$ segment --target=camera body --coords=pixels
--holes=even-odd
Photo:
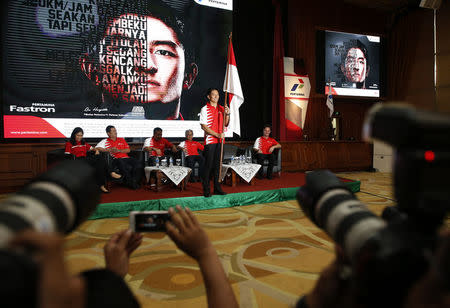
[[[446,176],[450,170],[450,117],[430,112],[418,111],[408,105],[390,104],[384,106],[380,105],[373,106],[367,115],[363,129],[363,138],[368,141],[375,139],[389,144],[395,148],[393,166],[393,183],[395,196],[399,210],[408,215],[409,219],[420,218],[424,228],[432,229],[441,224],[443,218],[450,208],[450,179]]]
[[[364,136],[387,142],[396,148],[394,162],[394,188],[397,205],[385,209],[381,218],[375,215],[350,192],[330,171],[320,170],[306,174],[306,185],[300,188],[297,194],[297,200],[307,216],[319,227],[326,231],[344,251],[351,268],[350,282],[358,301],[369,307],[400,307],[409,289],[430,267],[430,259],[435,249],[438,230],[450,209],[450,178],[441,176],[450,174],[450,144],[447,139],[450,134],[450,119],[442,116],[416,111],[412,108],[396,105],[374,106],[365,120]]]

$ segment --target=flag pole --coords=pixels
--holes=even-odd
[[[328,90],[326,95],[327,99],[327,103],[328,102],[328,98],[331,92],[331,79],[329,76],[328,81]],[[331,119],[331,115],[330,114],[329,119]]]
[[[232,37],[232,32],[230,32],[228,46],[227,58],[226,75],[226,79],[225,83],[226,85],[226,89],[228,89],[229,66],[230,54],[231,50],[230,49]],[[220,163],[219,170],[219,182],[222,182],[222,167],[223,153],[223,149],[225,141],[225,138],[222,138],[221,141]],[[223,115],[222,128],[222,133],[224,133],[225,127],[225,120],[226,116],[225,111],[225,107],[227,107],[228,95],[228,91],[225,91],[224,111]]]
[[[332,113],[331,113],[328,120],[329,122],[329,130],[331,130],[331,135],[329,136],[332,141],[333,139],[333,124]],[[331,79],[329,76],[328,81],[328,90],[326,95],[327,99],[327,104],[328,102],[329,96],[332,92],[331,87]],[[330,110],[329,112],[331,112],[329,105],[328,107]]]

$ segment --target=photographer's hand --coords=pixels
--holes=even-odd
[[[234,294],[215,250],[206,233],[201,227],[198,221],[194,215],[188,208],[185,210],[178,205],[176,205],[177,212],[172,208],[168,209],[172,220],[166,222],[167,235],[174,241],[178,248],[182,250],[197,261],[201,270],[207,292],[208,306],[218,308],[225,307],[229,308],[238,307]]]
[[[40,308],[58,308],[62,307],[79,308],[84,307],[85,291],[85,283],[83,278],[79,276],[70,276],[67,271],[64,262],[64,254],[63,250],[64,238],[62,235],[54,233],[43,233],[32,230],[27,230],[17,235],[10,244],[11,246],[24,247],[30,247],[35,249],[34,253],[36,261],[40,268],[40,274],[38,286],[38,299]]]
[[[172,225],[170,222],[166,222],[167,233],[177,246],[179,248],[191,257],[198,261],[203,258],[207,258],[211,254],[215,254],[215,251],[205,231],[200,226],[196,218],[189,209],[184,210],[178,204],[177,207],[178,213],[172,208],[169,209]]]
[[[141,234],[134,233],[130,230],[122,230],[112,236],[104,247],[104,251],[106,268],[114,272],[123,278],[127,274],[129,265],[129,258],[132,252],[138,248],[142,242],[142,238],[143,238]]]

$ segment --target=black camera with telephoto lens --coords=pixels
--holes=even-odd
[[[437,244],[438,232],[450,210],[450,124],[450,118],[442,115],[426,112],[420,112],[408,106],[392,104],[373,106],[369,112],[364,125],[363,134],[366,139],[376,139],[389,144],[395,148],[393,166],[393,184],[397,205],[384,208],[381,218],[374,214],[363,204],[328,170],[318,170],[306,174],[306,185],[300,188],[297,194],[297,199],[304,212],[316,225],[324,230],[343,249],[345,256],[349,261],[350,273],[347,278],[358,302],[368,307],[401,307],[402,303],[411,287],[428,269]],[[450,277],[446,276],[446,286],[450,285]],[[441,270],[447,274],[450,270],[446,268]]]
[[[52,232],[67,233],[73,230],[80,224],[86,220],[96,207],[100,199],[100,189],[94,178],[94,169],[85,162],[78,160],[74,161],[66,161],[56,165],[48,171],[30,182],[22,190],[0,202],[0,272],[3,276],[0,280],[0,295],[3,307],[34,307],[37,302],[37,293],[39,268],[34,261],[33,247],[22,247],[18,250],[9,247],[9,242],[15,235],[24,230],[31,229],[41,232]]]

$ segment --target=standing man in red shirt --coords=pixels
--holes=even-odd
[[[263,129],[263,136],[257,138],[255,142],[253,147],[256,152],[256,155],[258,164],[263,165],[264,160],[267,159],[269,163],[267,170],[267,178],[272,180],[272,174],[275,157],[273,150],[281,148],[281,144],[280,144],[274,139],[270,137],[271,131],[271,125],[265,125]],[[258,178],[263,178],[263,168],[261,167],[258,174]]]
[[[223,126],[223,117],[225,112],[225,126],[228,126],[230,118],[230,113],[229,108],[218,105],[219,98],[219,94],[218,90],[214,88],[210,88],[207,92],[208,101],[204,107],[202,107],[200,114],[200,124],[205,133],[205,169],[203,179],[203,192],[205,197],[211,197],[210,188],[210,175],[213,174],[214,178],[214,194],[224,195],[226,194],[222,189],[219,182],[220,154],[221,147],[219,143],[222,143],[224,138],[224,134],[222,130]]]
[[[200,176],[201,178],[204,172],[204,168],[205,160],[203,156],[199,154],[199,150],[204,151],[204,146],[198,142],[193,140],[193,131],[190,129],[185,131],[186,140],[182,142],[178,145],[178,148],[184,151],[186,158],[186,166],[192,169],[197,161],[199,165],[199,179],[194,179],[193,175],[190,179],[191,183],[192,182],[200,181]]]
[[[160,157],[164,156],[164,150],[167,148],[171,149],[173,153],[177,152],[177,148],[170,142],[166,139],[162,137],[162,130],[159,126],[153,129],[153,137],[145,139],[143,147],[143,151],[148,151],[150,155],[148,162],[148,164],[152,166],[155,165],[155,161],[156,157]]]
[[[123,182],[129,187],[135,189],[139,189],[142,176],[142,171],[143,167],[139,161],[132,157],[129,157],[128,154],[130,151],[129,145],[127,143],[124,138],[118,138],[116,128],[110,125],[106,127],[106,132],[109,138],[101,140],[96,146],[96,150],[97,149],[101,152],[108,152],[113,158],[113,168],[118,168],[123,177]]]

